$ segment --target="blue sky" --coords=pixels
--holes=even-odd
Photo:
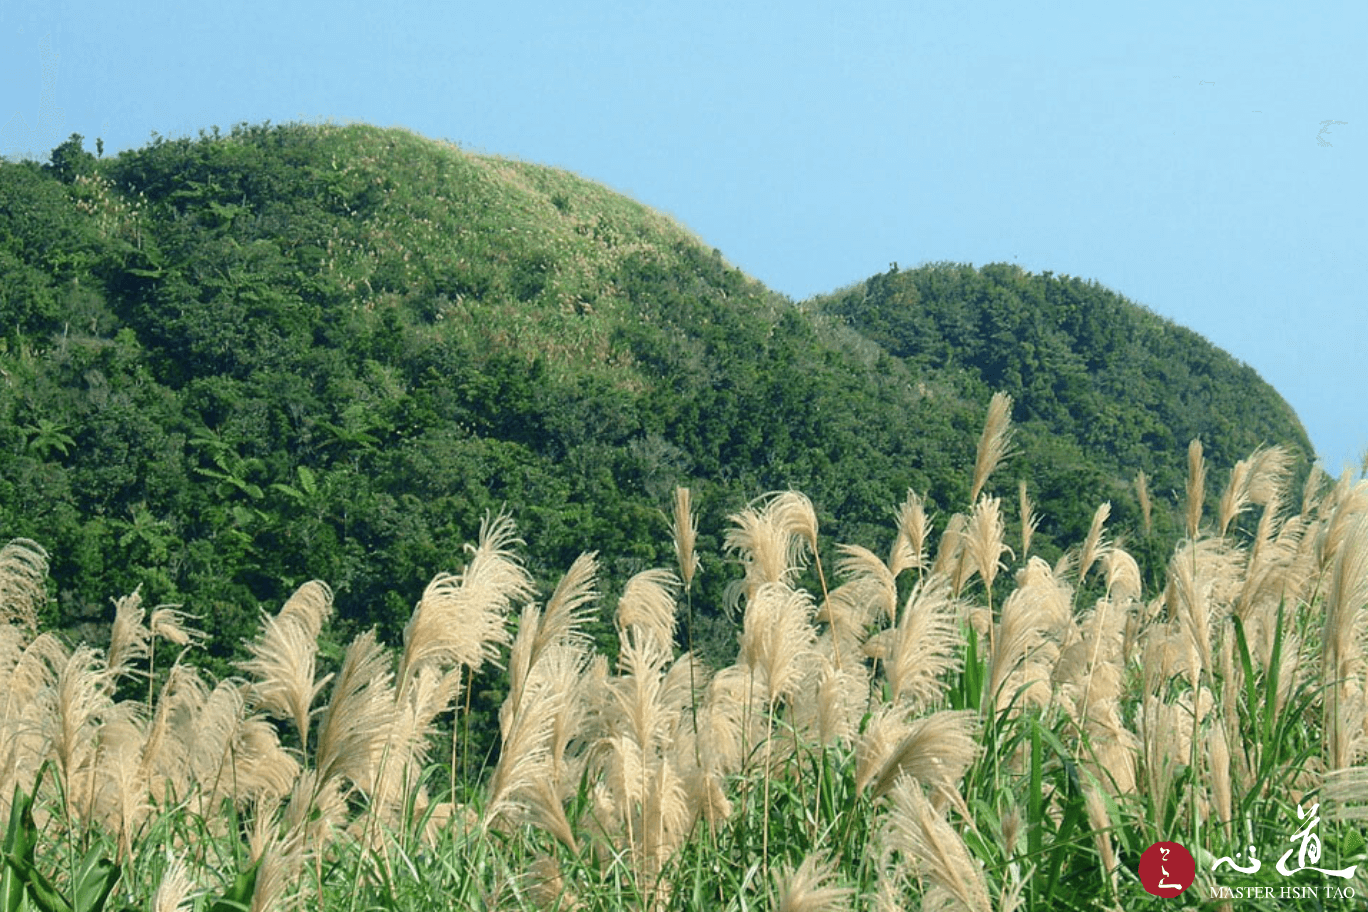
[[[613,187],[676,218],[747,273],[796,299],[843,287],[888,267],[933,261],[1008,262],[1097,281],[1197,331],[1252,366],[1297,409],[1329,471],[1357,465],[1368,444],[1368,328],[1362,272],[1368,247],[1368,2],[1075,4],[851,2],[549,3],[154,2],[123,4],[43,0],[0,0],[0,154],[41,156],[73,132],[104,140],[106,155],[145,144],[154,132],[174,137],[243,121],[359,121],[406,128],[473,149],[562,167]]]

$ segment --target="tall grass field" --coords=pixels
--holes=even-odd
[[[915,491],[891,508],[881,550],[824,540],[812,502],[791,490],[737,505],[721,554],[696,552],[696,506],[682,487],[668,508],[677,562],[617,582],[602,579],[596,554],[587,549],[550,592],[538,590],[524,565],[514,516],[490,514],[460,566],[431,580],[393,648],[366,632],[335,662],[318,653],[333,597],[325,582],[309,582],[263,620],[234,677],[210,681],[191,661],[202,642],[192,607],[145,606],[138,591],[119,598],[108,644],[71,644],[36,623],[48,596],[48,555],[37,542],[17,538],[0,550],[0,824],[5,825],[0,910],[74,910],[775,910],[1364,909],[1368,888],[1368,481],[1318,475],[1291,491],[1290,457],[1278,446],[1255,451],[1225,479],[1207,479],[1201,444],[1190,445],[1185,528],[1161,579],[1146,581],[1099,503],[1088,534],[1051,565],[1031,550],[1036,516],[1024,484],[1004,501],[992,475],[1011,449],[1010,400],[999,394],[989,408],[964,512],[934,518]],[[738,636],[733,664],[709,668],[689,652],[698,575],[725,574]],[[489,758],[471,744],[470,698],[502,668],[507,685]],[[1165,867],[1158,890],[1140,862],[1155,843],[1176,844],[1193,859],[1190,875]],[[603,589],[622,592],[611,610],[618,641],[611,657],[595,646],[586,626],[607,609]],[[1135,480],[1147,520],[1150,495],[1143,474]]]

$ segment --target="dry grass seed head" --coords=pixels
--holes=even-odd
[[[191,894],[198,887],[183,858],[177,857],[170,860],[152,897],[152,912],[181,912],[189,908],[192,899]]]
[[[1152,533],[1152,504],[1148,487],[1148,478],[1143,471],[1139,471],[1136,476],[1135,485],[1142,518],[1142,531],[1146,536]]]
[[[836,567],[838,575],[846,578],[850,584],[858,586],[861,593],[871,600],[870,608],[855,614],[850,620],[862,619],[878,613],[891,621],[895,615],[897,594],[896,574],[870,550],[857,545],[843,544],[837,547],[840,554]],[[843,617],[838,620],[834,618],[820,618],[834,624],[847,619]],[[832,616],[836,612],[826,612]]]
[[[1019,502],[1019,513],[1021,525],[1022,557],[1025,558],[1029,552],[1034,533],[1040,521],[1040,516],[1034,512],[1034,507],[1027,491],[1027,485],[1025,479],[1021,479],[1018,486]]]
[[[116,601],[115,619],[111,627],[109,647],[106,654],[109,675],[116,678],[131,673],[133,663],[148,658],[152,632],[143,624],[145,612],[142,606],[142,599],[139,586],[130,594]]]
[[[814,613],[811,597],[806,591],[791,589],[783,585],[764,585],[748,604],[744,617],[741,650],[742,661],[751,668],[761,671],[771,707],[793,693],[802,679],[805,659],[812,654],[816,639],[816,632],[812,624]]]
[[[488,515],[482,523],[478,546],[466,546],[472,556],[460,577],[441,573],[431,581],[404,631],[399,687],[401,692],[408,686],[408,679],[423,663],[431,662],[477,669],[486,661],[496,661],[499,647],[510,642],[505,620],[515,604],[527,600],[534,591],[532,580],[510,549],[519,542],[511,518],[503,513]]]
[[[672,649],[674,640],[676,601],[680,581],[672,572],[658,568],[644,571],[633,576],[625,586],[617,608],[617,623],[622,630],[635,629],[653,638],[665,648]]]
[[[890,794],[890,808],[883,840],[915,865],[918,872],[934,886],[948,893],[962,908],[971,912],[991,912],[992,906],[983,872],[975,862],[963,840],[925,797],[919,784],[909,777],[902,777],[893,787]]]
[[[1110,551],[1110,547],[1103,539],[1103,530],[1111,511],[1111,502],[1104,502],[1098,506],[1091,522],[1089,531],[1081,548],[1078,566],[1078,577],[1080,584],[1086,577],[1094,562],[1105,557]]]
[[[986,587],[990,590],[999,570],[1006,568],[1001,559],[1003,553],[1011,554],[1011,549],[1004,543],[1005,525],[1001,512],[1000,501],[997,497],[984,497],[975,504],[966,526],[964,537],[964,548],[970,559],[971,570],[960,585],[967,583],[975,571],[982,578]]]
[[[855,896],[854,888],[835,885],[837,870],[835,863],[818,855],[807,855],[796,869],[787,864],[778,867],[773,873],[775,896],[774,912],[836,912],[850,908]]]
[[[331,589],[325,582],[314,580],[305,583],[299,587],[283,605],[278,616],[282,619],[291,618],[298,622],[313,640],[319,636],[326,620],[331,616],[333,605],[333,594]]]
[[[954,711],[944,710],[910,721],[906,731],[889,753],[869,783],[870,796],[876,799],[886,794],[900,777],[909,776],[933,792],[957,792],[960,781],[977,754],[978,748],[976,740],[977,716],[973,711]]]
[[[47,552],[35,542],[24,538],[14,538],[0,549],[0,622],[19,624],[32,635],[38,631],[38,610],[47,600],[46,581],[49,566]]]
[[[367,631],[354,639],[348,648],[333,684],[331,698],[321,717],[315,755],[315,765],[321,782],[334,778],[344,778],[354,783],[372,780],[374,766],[381,761],[382,748],[389,727],[394,718],[393,672],[388,651],[378,642],[374,631]]]
[[[700,566],[700,561],[695,549],[698,526],[697,516],[692,512],[690,488],[676,487],[674,493],[673,511],[671,527],[671,532],[677,561],[685,589],[690,588],[693,578]]]
[[[1189,467],[1187,485],[1186,525],[1187,535],[1190,539],[1195,539],[1199,531],[1205,496],[1205,476],[1206,472],[1202,445],[1199,439],[1194,438],[1189,444],[1188,455]]]
[[[910,593],[897,626],[894,630],[884,662],[893,700],[920,708],[931,706],[943,695],[950,675],[958,666],[962,656],[958,607],[951,596],[948,580],[933,576],[927,578]]]
[[[1004,459],[1009,456],[1012,433],[1010,422],[1012,397],[999,391],[991,397],[983,430],[978,444],[970,496],[970,503],[976,502],[981,491],[988,478]]]
[[[597,552],[587,552],[579,555],[565,574],[547,602],[541,617],[537,640],[532,651],[532,660],[553,643],[564,641],[588,643],[590,638],[582,632],[582,627],[591,617],[593,604],[600,596],[595,587],[598,570]]]
[[[922,498],[909,488],[905,501],[895,513],[897,533],[888,564],[889,569],[896,578],[905,569],[924,569],[926,565],[926,548],[931,530],[931,521],[926,511]]]
[[[238,665],[252,680],[248,696],[252,703],[281,718],[293,721],[301,743],[307,745],[311,710],[314,699],[327,683],[328,677],[314,681],[317,644],[317,638],[295,612],[287,615],[283,610],[280,616],[263,618],[263,630],[258,639],[248,645],[249,658]]]

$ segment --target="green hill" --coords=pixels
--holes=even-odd
[[[343,630],[376,623],[392,639],[431,575],[457,565],[484,512],[506,505],[527,541],[533,570],[548,580],[584,549],[600,550],[610,578],[670,560],[664,508],[674,485],[690,485],[702,510],[700,551],[718,553],[727,515],[766,490],[795,487],[812,496],[831,538],[886,548],[892,506],[915,488],[943,518],[967,506],[969,469],[989,394],[1001,388],[1016,397],[1017,451],[989,488],[1011,498],[1024,477],[1043,516],[1039,550],[1080,538],[1099,500],[1113,500],[1113,525],[1141,537],[1131,480],[1144,469],[1157,500],[1153,556],[1175,527],[1170,492],[1181,490],[1187,439],[1200,435],[1216,473],[1261,444],[1286,443],[1305,458],[1311,446],[1290,408],[1252,372],[1199,338],[1094,284],[1006,267],[933,266],[885,274],[825,298],[798,305],[761,287],[664,216],[567,172],[480,155],[398,131],[359,126],[254,126],[167,141],[98,161],[75,138],[54,151],[51,164],[0,163],[0,539],[29,536],[50,549],[62,621],[73,626],[108,616],[108,599],[142,585],[149,602],[179,602],[206,619],[215,644],[230,642],[303,580],[320,577],[336,587]],[[729,573],[704,568],[701,612],[713,616]]]

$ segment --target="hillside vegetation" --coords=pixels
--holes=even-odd
[[[1286,444],[1304,468],[1311,447],[1290,408],[1251,371],[1201,340],[1094,283],[994,266],[936,265],[882,275],[823,299],[797,305],[761,287],[662,215],[563,171],[480,155],[400,131],[358,126],[245,126],[96,159],[73,136],[46,164],[0,163],[0,535],[35,538],[49,549],[57,601],[46,619],[73,629],[108,620],[111,596],[132,593],[201,615],[221,660],[254,629],[258,612],[309,579],[327,579],[336,592],[339,638],[374,624],[391,644],[429,578],[456,563],[486,512],[507,507],[527,540],[533,576],[545,582],[590,546],[617,578],[668,558],[663,509],[675,485],[690,485],[700,510],[700,547],[719,551],[727,515],[767,490],[803,489],[834,540],[874,544],[909,488],[923,496],[938,525],[965,502],[984,406],[995,389],[1013,395],[1019,432],[993,490],[1014,505],[1021,480],[1041,517],[1036,548],[1051,558],[1085,533],[1101,499],[1152,580],[1177,533],[1186,441],[1200,436],[1215,472],[1261,445]],[[705,566],[697,594],[702,645],[725,655],[734,636],[719,617],[726,574]],[[1149,477],[1154,515],[1143,522],[1133,482],[1139,470]]]

